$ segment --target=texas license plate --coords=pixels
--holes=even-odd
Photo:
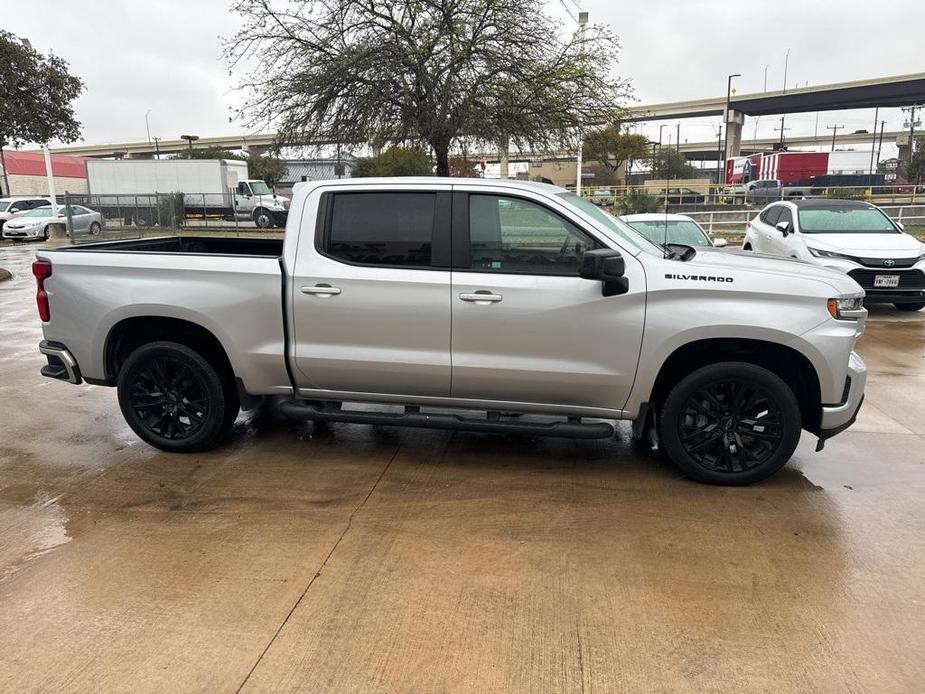
[[[900,280],[900,275],[875,275],[873,285],[874,288],[894,288],[898,287]]]

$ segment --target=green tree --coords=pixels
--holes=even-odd
[[[605,126],[593,129],[585,134],[583,145],[583,155],[586,161],[599,163],[615,175],[627,161],[648,158],[648,140],[644,136],[629,132],[625,128],[618,120]]]
[[[433,175],[433,165],[431,159],[423,149],[411,147],[393,147],[375,156],[366,158],[358,158],[353,166],[352,177],[428,176]]]
[[[633,188],[628,194],[617,199],[617,203],[621,210],[621,214],[653,213],[659,211],[662,205],[662,201],[658,198],[648,193],[645,190]]]
[[[673,149],[665,149],[656,152],[655,157],[649,159],[652,171],[651,178],[656,179],[686,179],[698,177],[698,172],[696,168],[689,164],[685,156]]]
[[[83,80],[68,73],[68,63],[58,56],[40,54],[11,33],[0,29],[0,144],[46,143],[54,139],[71,143],[80,137],[80,124],[74,115],[73,102],[84,90]]]
[[[249,95],[240,113],[249,128],[277,128],[281,145],[327,142],[430,146],[435,158],[437,175],[448,176],[450,146],[463,142],[493,146],[504,141],[519,149],[575,148],[580,125],[607,117],[629,93],[628,82],[612,77],[619,44],[609,29],[596,25],[564,36],[560,22],[546,13],[546,0],[305,0],[289,4],[280,0],[235,0],[231,8],[242,18],[242,28],[225,42],[225,56],[231,66],[247,64],[253,69],[242,84]]]
[[[215,159],[238,160],[245,160],[244,156],[226,149],[212,146],[204,148],[186,149],[176,153],[170,158],[177,159]]]

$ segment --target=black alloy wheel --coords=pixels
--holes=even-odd
[[[238,410],[237,396],[227,373],[224,379],[212,364],[198,352],[182,344],[161,341],[141,345],[129,355],[120,369],[118,379],[118,398],[124,418],[138,436],[151,445],[166,451],[185,452],[205,450],[229,432]]]
[[[770,476],[787,462],[795,449],[801,433],[800,407],[792,390],[774,373],[753,364],[738,362],[725,362],[700,368],[681,380],[665,400],[660,419],[660,442],[673,462],[689,476],[701,482],[729,485],[749,484]]]

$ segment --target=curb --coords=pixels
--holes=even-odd
[[[12,278],[12,276],[10,272],[2,268],[0,268],[0,282],[8,280]]]

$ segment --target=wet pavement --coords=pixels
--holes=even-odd
[[[56,383],[40,377],[39,336],[29,264],[36,246],[0,248],[0,265],[13,271],[14,279],[0,284],[0,691],[374,691],[393,692],[624,691],[921,692],[925,676],[925,316],[875,308],[860,350],[871,368],[867,399],[858,423],[816,455],[806,434],[791,464],[764,484],[742,489],[706,487],[685,480],[671,467],[631,452],[625,423],[614,441],[533,440],[427,430],[279,423],[260,413],[241,415],[232,441],[205,455],[169,455],[144,445],[122,421],[113,389]]]

